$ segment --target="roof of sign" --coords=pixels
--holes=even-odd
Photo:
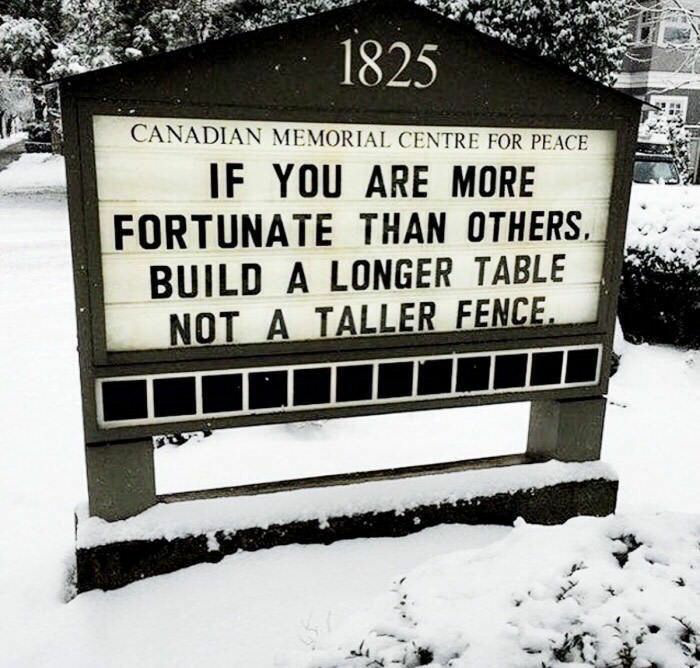
[[[613,114],[624,109],[639,109],[640,100],[591,80],[545,58],[531,55],[483,34],[472,27],[444,17],[409,0],[365,0],[347,6],[278,25],[228,37],[61,79],[61,91],[81,97],[205,105],[209,108],[235,106],[284,109],[327,108],[347,112],[339,120],[350,120],[347,111],[364,109],[401,112],[416,111],[416,103],[423,105],[419,111],[498,115],[523,114],[556,116],[576,113]],[[431,88],[372,86],[340,86],[344,73],[342,42],[349,38],[361,42],[370,38],[384,45],[385,66],[398,70],[402,64],[403,50],[386,51],[398,40],[412,49],[412,67],[424,44],[438,45],[434,55],[439,74]]]

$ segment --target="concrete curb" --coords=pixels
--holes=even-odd
[[[336,541],[356,538],[405,536],[438,524],[484,524],[511,525],[519,516],[529,522],[544,524],[557,524],[579,515],[603,516],[614,513],[619,483],[614,480],[594,478],[587,480],[561,483],[473,498],[420,506],[402,512],[392,511],[374,512],[272,525],[266,528],[250,527],[229,532],[224,530],[169,539],[133,540],[80,548],[76,552],[78,593],[96,589],[111,590],[148,577],[172,572],[199,563],[215,563],[239,551],[251,551],[292,544],[329,544]]]

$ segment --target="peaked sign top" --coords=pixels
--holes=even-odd
[[[60,85],[78,96],[94,97],[108,92],[115,97],[167,102],[192,101],[208,105],[235,105],[284,108],[321,108],[343,112],[354,110],[371,110],[455,113],[522,114],[570,114],[572,110],[585,115],[612,114],[621,109],[640,106],[639,100],[590,80],[544,58],[528,54],[485,35],[470,26],[447,18],[407,0],[368,0],[271,27],[235,35],[63,79]],[[338,59],[339,43],[358,35],[383,45],[381,57],[372,46],[367,46],[358,65],[367,64],[364,74],[365,86],[359,80],[338,90],[338,81],[349,81],[342,59]],[[381,80],[377,80],[377,61],[382,58]],[[435,46],[421,55],[420,46]]]

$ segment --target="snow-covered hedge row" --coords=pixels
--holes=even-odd
[[[676,668],[700,666],[700,521],[697,516],[661,514],[652,516],[593,518],[577,518],[558,528],[519,524],[505,540],[483,549],[454,553],[432,560],[397,581],[369,612],[361,613],[317,643],[311,652],[285,658],[280,664],[292,668],[377,668],[429,666],[433,668],[557,668],[574,664],[582,668]],[[362,577],[360,568],[353,577]]]
[[[632,262],[640,253],[651,252],[660,260],[667,263],[677,262],[690,268],[700,267],[700,187],[695,186],[679,187],[656,185],[633,186],[630,204],[626,244],[628,257]]]
[[[627,232],[626,253],[619,309],[621,323],[627,337],[634,340],[700,347],[700,186],[679,187],[650,185],[633,187]]]

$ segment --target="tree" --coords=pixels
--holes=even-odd
[[[354,0],[107,0],[64,0],[64,38],[55,53],[56,62],[51,69],[52,77],[131,59],[239,32],[284,22],[354,2]],[[609,84],[613,82],[630,40],[627,30],[628,10],[620,0],[598,0],[584,3],[577,0],[419,0],[420,4],[532,53],[550,58],[592,78]]]
[[[107,66],[220,37],[308,16],[358,0],[6,0],[0,28],[0,69],[40,82]],[[627,30],[628,7],[620,0],[507,0],[415,0],[420,4],[531,53],[544,56],[603,83],[612,84],[630,40]],[[40,86],[36,84],[34,92],[37,117],[45,116]]]
[[[0,72],[0,137],[8,136],[18,129],[18,125],[21,121],[31,119],[33,112],[33,106],[31,93],[30,82],[24,78],[12,77],[4,72]]]
[[[624,3],[617,0],[597,0],[589,3],[576,0],[508,0],[423,0],[424,4],[451,18],[474,25],[478,30],[532,54],[544,56],[568,67],[573,71],[609,85],[614,83],[631,40],[627,26],[629,12]]]
[[[39,78],[45,74],[52,59],[51,52],[55,45],[52,38],[47,29],[37,18],[14,18],[7,15],[2,17],[0,25],[0,69],[15,75],[21,74],[31,79]]]
[[[117,33],[119,29],[121,17],[115,9],[115,3],[111,0],[65,0],[62,15],[62,37],[52,53],[53,60],[47,72],[47,78],[58,78],[116,64],[125,59],[116,53]]]
[[[34,100],[34,108],[37,120],[43,119],[45,105],[42,91],[38,82],[44,77],[52,60],[51,53],[55,45],[51,36],[45,25],[35,18],[14,18],[5,14],[0,25],[0,70],[5,72],[14,77],[22,77],[32,81],[32,96]]]
[[[54,37],[60,33],[60,27],[62,12],[62,0],[4,0],[3,4],[2,13],[7,16],[17,19],[18,18],[35,19],[39,20]]]

